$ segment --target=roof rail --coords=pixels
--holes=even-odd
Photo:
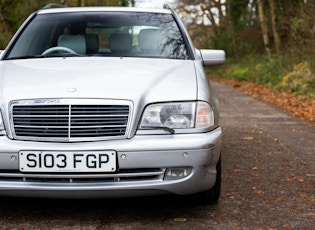
[[[50,3],[52,4],[49,4],[44,7],[43,8],[43,9],[58,8],[64,8],[67,6],[60,4],[54,3]]]
[[[163,6],[163,9],[167,9],[172,10],[172,9],[169,4],[165,3]]]

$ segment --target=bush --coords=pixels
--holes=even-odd
[[[265,85],[276,86],[281,81],[282,77],[285,73],[285,69],[282,64],[280,60],[276,59],[269,59],[265,56],[255,57],[251,55],[243,58],[241,62],[234,60],[229,60],[225,67],[224,71],[219,72],[220,76],[222,76],[239,80],[249,81]]]
[[[220,76],[227,78],[232,78],[237,80],[248,81],[273,87],[275,89],[287,91],[291,93],[302,95],[312,98],[315,98],[315,75],[309,62],[302,62],[294,66],[292,71],[288,71],[289,66],[293,66],[290,63],[286,64],[283,63],[282,59],[278,58],[268,58],[264,56],[258,57],[249,56],[243,58],[240,62],[236,60],[229,60],[222,70],[222,67],[215,72]]]
[[[262,85],[274,86],[278,85],[282,78],[285,72],[285,69],[280,59],[272,58],[271,59],[263,58],[262,60],[258,60],[257,63],[254,68],[253,71],[256,76],[254,80],[254,82],[264,84]]]
[[[238,80],[250,81],[252,79],[252,75],[251,71],[249,67],[243,66],[236,64],[231,66],[227,69],[225,74],[228,78],[232,78]]]
[[[292,71],[288,73],[283,77],[282,81],[278,84],[277,88],[292,92],[291,93],[304,95],[315,98],[315,75],[312,71],[309,62],[303,62],[294,66]]]

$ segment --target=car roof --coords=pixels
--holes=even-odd
[[[43,14],[60,13],[64,13],[83,12],[140,12],[151,13],[155,13],[172,14],[171,10],[167,9],[147,8],[127,7],[64,7],[62,8],[58,8],[42,9],[38,11],[38,14]]]

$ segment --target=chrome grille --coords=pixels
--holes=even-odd
[[[122,104],[91,105],[85,104],[44,104],[44,105],[19,103],[17,104],[13,104],[12,109],[13,134],[16,139],[54,141],[94,140],[116,138],[120,138],[126,135],[130,110],[130,105]]]

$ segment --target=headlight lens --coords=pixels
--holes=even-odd
[[[214,125],[214,120],[213,111],[209,104],[205,102],[185,102],[181,103],[174,103],[154,104],[147,107],[143,115],[140,126],[140,129],[144,129],[147,127],[166,127],[174,129],[204,128],[209,128]]]
[[[209,128],[213,126],[214,126],[214,114],[213,110],[209,104],[205,102],[199,102],[197,103],[196,128]]]

